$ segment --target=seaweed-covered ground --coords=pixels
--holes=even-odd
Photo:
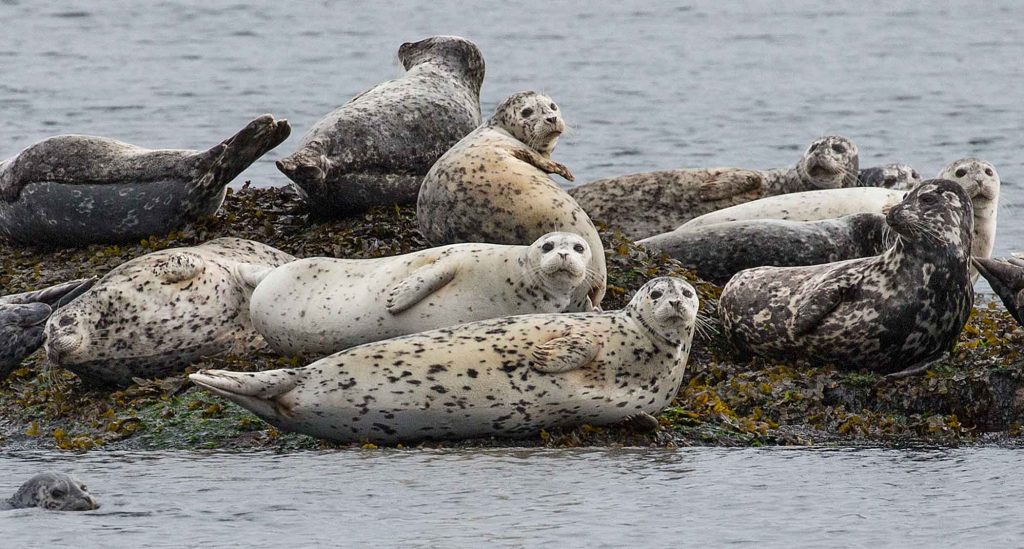
[[[697,335],[689,365],[690,377],[671,407],[662,412],[659,429],[581,427],[561,432],[544,432],[527,440],[479,440],[456,443],[430,443],[426,446],[733,445],[794,444],[890,445],[995,442],[1014,445],[1024,426],[1024,333],[997,303],[984,303],[976,309],[954,352],[921,375],[894,380],[866,372],[737,359],[723,339],[713,332]],[[190,385],[184,374],[160,380],[139,380],[129,388],[115,392],[87,388],[71,373],[47,367],[41,353],[36,353],[0,385],[0,446],[86,450],[94,448],[320,448],[327,444],[305,436],[282,433],[242,409]],[[325,222],[310,219],[290,189],[244,189],[230,194],[218,215],[172,235],[123,246],[94,246],[82,249],[19,249],[0,244],[0,294],[24,291],[84,276],[98,276],[129,259],[163,248],[193,245],[225,235],[261,241],[297,256],[374,257],[420,250],[428,246],[415,229],[415,212],[409,207],[382,208],[354,218]],[[606,309],[620,308],[645,281],[658,275],[684,276],[696,284],[702,299],[702,313],[713,320],[718,288],[698,280],[673,260],[649,254],[612,231],[604,231],[609,268]],[[302,365],[300,358],[259,354],[210,358],[192,367],[253,370]]]

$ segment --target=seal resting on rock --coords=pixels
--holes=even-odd
[[[45,349],[50,363],[78,374],[84,381],[94,384],[126,386],[135,378],[162,377],[183,369],[198,359],[227,352],[241,352],[259,349],[265,345],[263,338],[252,328],[249,316],[249,300],[255,284],[251,271],[270,266],[278,266],[294,260],[292,256],[260,243],[234,238],[220,238],[198,246],[158,251],[129,261],[112,270],[83,295],[51,317],[47,323]]]
[[[416,42],[402,44],[397,54],[407,72],[403,77],[380,84],[356,97],[318,122],[303,138],[295,153],[277,162],[278,168],[307,194],[309,207],[320,216],[339,216],[358,212],[379,205],[415,203],[423,176],[443,153],[481,123],[479,95],[485,72],[484,58],[476,45],[461,37],[435,36]]]
[[[687,221],[703,214],[763,197],[817,189],[853,187],[859,185],[858,149],[850,140],[840,136],[827,136],[814,140],[795,167],[763,171],[734,168],[685,169],[640,173],[599,180],[573,188],[568,191],[594,220],[620,229],[628,238],[639,239],[672,230]]]
[[[368,441],[388,443],[426,439],[452,440],[486,436],[523,437],[545,429],[583,424],[606,425],[658,412],[675,397],[684,376],[699,303],[694,289],[682,279],[660,278],[649,281],[621,312],[521,315],[475,322],[363,345],[332,355],[303,368],[247,373],[206,370],[190,376],[191,381],[243,406],[279,428],[343,442]]]
[[[973,258],[974,265],[980,273],[989,283],[1000,298],[1007,309],[1020,325],[1024,325],[1024,254],[1019,253],[1012,257],[1000,260],[988,258]]]
[[[883,373],[910,370],[934,360],[952,348],[968,318],[973,302],[974,293],[969,271],[973,218],[970,197],[959,184],[946,180],[927,180],[887,213],[887,223],[898,236],[894,245],[881,255],[821,265],[798,267],[763,267],[740,272],[724,287],[719,308],[725,334],[741,349],[781,360],[804,359],[850,369],[864,368]]]
[[[39,508],[54,511],[85,511],[99,509],[99,505],[82,482],[73,476],[67,474],[54,472],[47,472],[36,475],[23,484],[13,496],[5,501],[0,501],[0,509]]]
[[[862,169],[859,174],[860,186],[871,187],[879,187],[897,190],[911,190],[922,182],[921,176],[910,165],[896,163],[875,167]]]
[[[291,131],[287,121],[264,115],[251,122],[234,136],[206,151],[182,150],[150,150],[107,138],[77,135],[58,136],[41,141],[0,164],[0,237],[17,244],[59,246],[128,242],[167,233],[215,213],[223,202],[227,185],[251,164],[286,139]]]
[[[548,233],[529,246],[485,244],[457,244],[399,256],[370,259],[308,258],[266,271],[253,294],[250,309],[253,326],[276,351],[286,354],[310,353],[322,356],[364,343],[479,320],[519,314],[564,312],[577,288],[585,283],[591,256],[589,245],[582,237],[569,233]]]
[[[572,198],[552,181],[548,174],[555,173],[572,181],[573,176],[567,168],[549,158],[565,126],[556,102],[536,92],[517,92],[500,104],[489,121],[461,140],[437,161],[424,179],[417,203],[417,218],[421,234],[434,245],[473,242],[527,245],[546,233],[555,231],[576,233],[583,237],[591,248],[590,289],[584,288],[577,294],[570,311],[584,311],[600,304],[605,291],[606,273],[604,250],[599,234],[588,216]]]
[[[963,158],[950,163],[939,174],[938,178],[951,180],[960,184],[967,192],[971,199],[974,209],[974,228],[972,256],[986,258],[991,257],[995,241],[999,198],[1001,187],[1000,177],[991,163],[973,158]],[[976,272],[973,278],[978,278]]]

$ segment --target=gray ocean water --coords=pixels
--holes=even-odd
[[[283,185],[272,161],[291,152],[309,125],[360,91],[401,73],[395,54],[400,43],[434,34],[459,34],[477,41],[489,63],[483,94],[485,114],[515,90],[536,89],[555,97],[573,128],[554,154],[584,182],[610,175],[660,168],[713,166],[772,167],[792,165],[812,138],[833,132],[849,136],[860,146],[862,167],[903,160],[930,177],[955,158],[973,155],[994,162],[1004,182],[996,253],[1024,250],[1024,230],[1015,221],[1022,205],[1024,114],[1024,4],[1016,2],[857,2],[555,3],[371,2],[51,2],[0,0],[0,157],[8,157],[37,140],[59,133],[101,134],[148,147],[207,148],[266,111],[292,120],[293,136],[240,177],[257,185]],[[691,449],[675,451],[604,450],[561,452],[539,450],[266,454],[0,454],[0,495],[45,467],[71,471],[84,477],[105,505],[97,512],[60,516],[31,510],[0,513],[0,547],[362,546],[722,546],[847,547],[1022,546],[1020,453],[1011,450],[857,451]]]

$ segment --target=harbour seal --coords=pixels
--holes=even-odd
[[[487,436],[522,437],[550,428],[588,423],[594,425],[614,424],[639,414],[656,414],[673,400],[682,382],[690,348],[698,305],[694,288],[679,278],[656,278],[643,286],[625,309],[615,312],[523,315],[480,321],[363,345],[338,353],[303,368],[247,373],[204,371],[189,376],[193,382],[241,405],[281,429],[344,442],[368,440],[385,443],[431,439],[460,439]]]
[[[639,239],[670,231],[689,220],[703,214],[763,197],[809,190],[854,187],[859,185],[858,149],[849,139],[839,136],[826,136],[814,140],[794,167],[764,171],[735,168],[687,169],[646,172],[599,180],[573,188],[568,191],[594,220],[619,228],[628,238]]]
[[[644,247],[666,254],[696,272],[701,278],[722,285],[738,272],[750,268],[764,266],[791,266],[814,265],[877,255],[888,247],[885,217],[881,214],[861,213],[834,219],[806,222],[769,219],[765,220],[736,221],[691,228],[682,228],[636,242]]]
[[[972,256],[986,258],[991,257],[995,241],[999,198],[1001,187],[1000,177],[991,163],[973,158],[963,158],[950,163],[939,173],[938,178],[951,180],[960,184],[967,192],[971,199],[974,209],[974,227]]]
[[[161,377],[183,369],[197,359],[222,353],[255,350],[264,346],[263,338],[252,328],[248,312],[251,293],[255,285],[251,271],[261,266],[278,266],[294,260],[292,256],[260,243],[234,238],[220,238],[197,246],[159,251],[128,261],[109,272],[88,291],[47,321],[45,351],[51,364],[72,371],[91,384],[126,386],[136,377],[145,378]]]
[[[420,232],[433,245],[475,242],[525,245],[552,231],[570,232],[583,236],[592,251],[590,289],[582,288],[574,300],[571,311],[583,311],[600,304],[606,287],[606,268],[603,244],[595,227],[583,209],[547,176],[553,172],[570,180],[574,177],[565,166],[551,160],[550,156],[565,126],[556,103],[542,94],[528,91],[514,94],[499,105],[490,120],[461,140],[436,162],[423,180],[417,203],[417,218]]]
[[[22,360],[41,346],[44,340],[44,326],[52,311],[68,303],[87,290],[95,283],[95,279],[81,279],[37,291],[0,297],[0,380],[6,379],[10,372],[21,364]]]
[[[287,121],[264,115],[251,122],[234,136],[206,151],[182,150],[150,150],[107,138],[77,135],[63,135],[41,141],[0,164],[0,237],[17,244],[60,246],[126,242],[164,234],[217,212],[224,199],[227,185],[252,163],[286,139],[290,131]]]
[[[798,267],[763,267],[740,272],[724,287],[719,305],[723,329],[738,348],[780,360],[805,359],[851,369],[865,368],[886,374],[928,363],[953,347],[973,307],[974,292],[969,272],[971,238],[973,230],[972,204],[966,191],[954,181],[926,180],[887,213],[886,221],[898,237],[894,245],[881,255],[821,265]]]
[[[355,259],[307,258],[267,271],[255,289],[249,306],[253,325],[273,349],[285,354],[309,353],[324,356],[356,345],[468,322],[517,314],[562,312],[569,306],[574,291],[585,282],[591,255],[589,246],[582,237],[569,233],[548,233],[529,246],[482,244],[457,244],[398,256],[363,260]]]
[[[416,42],[404,43],[397,53],[407,73],[403,77],[380,84],[356,97],[318,122],[303,138],[295,153],[277,162],[278,168],[307,194],[311,210],[322,216],[339,216],[358,212],[379,205],[414,203],[423,177],[435,161],[454,144],[481,123],[479,95],[485,72],[484,58],[476,45],[463,38],[452,36],[435,36]]]
[[[0,503],[0,509],[39,508],[54,511],[85,511],[98,509],[100,506],[95,499],[88,491],[87,486],[75,477],[67,474],[54,472],[46,472],[34,476],[22,485],[12,497]]]
[[[908,165],[899,163],[894,163],[860,170],[859,174],[860,186],[869,187],[880,187],[890,189],[907,191],[912,189],[921,183],[922,179],[918,172]]]
[[[1017,253],[1014,257],[1000,260],[988,258],[973,257],[973,264],[986,279],[1000,298],[1007,309],[1019,324],[1024,325],[1024,258],[1024,254]]]

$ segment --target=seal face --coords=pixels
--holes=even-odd
[[[50,364],[71,370],[91,384],[126,385],[135,377],[160,377],[182,369],[200,358],[226,352],[258,349],[264,345],[263,339],[252,329],[248,313],[250,295],[255,284],[245,270],[255,265],[278,266],[293,260],[292,256],[260,243],[234,238],[221,238],[193,247],[158,251],[129,261],[112,270],[87,292],[49,319],[46,326],[46,351]]]
[[[1019,324],[1024,325],[1024,257],[1019,252],[1013,257],[1001,260],[988,258],[974,257],[972,262],[981,275],[985,277],[1000,298],[1007,309]]]
[[[974,295],[969,269],[973,217],[970,197],[958,183],[945,180],[929,180],[908,194],[902,202],[887,213],[887,223],[898,236],[894,245],[879,256],[805,267],[763,267],[740,272],[725,286],[719,304],[724,330],[739,348],[776,359],[799,359],[833,363],[842,368],[865,368],[886,373],[906,369],[938,358],[954,344],[968,318]]]
[[[570,310],[580,311],[599,306],[605,292],[606,270],[603,244],[595,227],[583,209],[548,177],[548,173],[556,173],[568,179],[573,178],[568,168],[550,159],[550,155],[565,126],[558,105],[548,97],[535,92],[521,92],[513,95],[500,104],[489,121],[461,140],[438,160],[424,178],[417,204],[417,218],[421,233],[434,245],[474,242],[525,245],[552,231],[570,232],[582,236],[590,246],[592,257],[589,267],[591,287],[578,293]]]
[[[810,190],[860,186],[858,149],[849,139],[839,136],[824,136],[813,141],[794,167],[764,171],[734,168],[687,169],[649,172],[604,179],[573,188],[568,191],[595,220],[620,229],[626,237],[638,239],[670,231],[693,218],[717,210],[763,197]]]
[[[907,191],[917,186],[923,181],[918,172],[907,164],[894,163],[860,170],[859,177],[861,186],[870,187],[880,187],[890,189]]]
[[[0,238],[16,244],[59,246],[125,242],[167,233],[216,212],[223,201],[227,185],[257,159],[286,139],[290,131],[287,121],[264,115],[251,122],[236,135],[206,151],[182,150],[151,150],[103,137],[68,135],[53,137],[36,144],[0,164]]]
[[[67,474],[54,472],[49,472],[36,475],[22,485],[12,498],[6,501],[8,508],[29,508],[34,507],[54,511],[85,511],[98,509],[99,505],[89,492],[85,484],[73,476]]]
[[[586,282],[591,255],[589,245],[582,237],[569,233],[547,233],[528,247],[485,244],[457,244],[394,257],[360,260],[313,258],[296,261],[269,271],[253,292],[250,309],[253,326],[276,351],[286,354],[308,353],[322,356],[365,343],[478,320],[518,314],[563,312],[569,306],[573,293]]]
[[[295,153],[277,162],[277,167],[307,194],[310,208],[322,216],[338,216],[358,212],[375,206],[415,202],[421,181],[431,166],[444,152],[481,123],[479,95],[485,72],[484,60],[477,46],[468,40],[453,36],[435,36],[416,42],[402,44],[398,55],[407,72],[403,77],[380,84],[356,97],[318,122],[303,138]]]
[[[990,257],[994,246],[1001,181],[993,165],[988,162],[972,158],[964,158],[951,163],[940,172],[939,178],[955,181],[963,187],[971,198],[974,209],[974,236],[973,255],[977,257]]]
[[[519,315],[464,324],[363,345],[335,354],[303,368],[250,373],[205,371],[189,376],[192,381],[245,407],[279,428],[343,442],[368,440],[387,443],[428,439],[459,439],[486,436],[520,437],[548,428],[586,423],[597,425],[616,423],[638,413],[657,413],[676,395],[685,372],[698,304],[695,290],[682,279],[660,278],[648,282],[621,312]]]

